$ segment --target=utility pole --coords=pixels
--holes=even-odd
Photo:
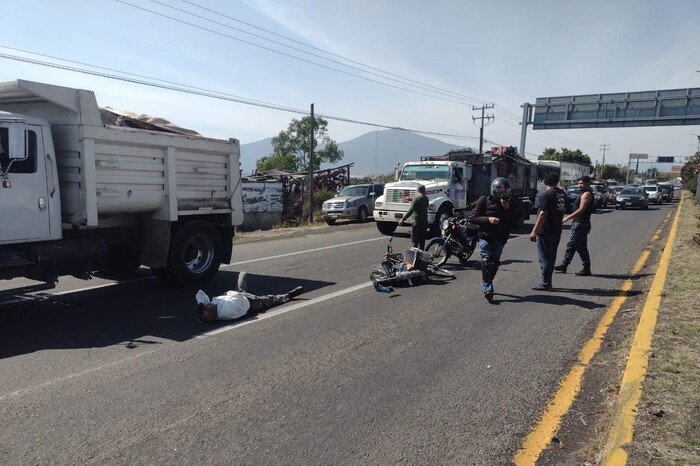
[[[602,157],[601,174],[601,180],[603,177],[603,173],[605,165],[605,156],[606,150],[609,150],[610,146],[610,144],[601,144],[601,149],[603,152]]]
[[[310,109],[310,134],[309,167],[308,189],[309,193],[309,206],[308,219],[309,223],[313,223],[314,199],[313,195],[314,193],[314,181],[313,177],[315,160],[314,153],[315,142],[314,141],[315,126],[314,105],[312,102]]]
[[[481,117],[472,117],[474,123],[476,120],[480,120],[480,131],[479,154],[483,156],[483,139],[484,127],[489,124],[493,122],[495,118],[494,115],[485,115],[485,110],[494,108],[493,104],[485,105],[479,108],[472,106],[472,110],[481,110]]]

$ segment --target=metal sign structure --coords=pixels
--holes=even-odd
[[[656,90],[648,91],[549,97],[537,98],[535,104],[523,103],[523,117],[521,135],[520,153],[524,155],[527,127],[531,124],[534,130],[585,128],[611,128],[653,126],[700,125],[700,88],[688,88],[686,89]]]

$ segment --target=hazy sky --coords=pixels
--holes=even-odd
[[[377,129],[376,124],[465,137],[437,137],[454,144],[478,148],[479,131],[472,118],[481,114],[471,107],[495,103],[486,113],[496,118],[485,130],[486,139],[504,145],[519,146],[522,105],[539,97],[700,87],[700,2],[695,0],[531,0],[450,1],[382,0],[186,0],[26,0],[0,2],[0,53],[146,81],[169,81],[171,86],[187,86],[305,112],[313,102],[316,113],[361,122],[368,125],[330,120],[329,135],[340,142]],[[146,86],[0,57],[0,82],[24,79],[95,90],[99,104],[160,116],[211,137],[236,137],[246,144],[278,134],[299,114]],[[595,161],[602,161],[601,145],[607,144],[606,163],[626,163],[630,152],[647,153],[651,156],[689,156],[697,149],[700,126],[678,126],[665,128],[537,131],[528,130],[527,155],[534,158],[546,147],[580,149]]]

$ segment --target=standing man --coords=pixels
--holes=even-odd
[[[552,291],[552,277],[556,260],[557,249],[559,244],[562,230],[562,224],[565,211],[566,196],[563,190],[558,187],[559,175],[554,173],[548,173],[543,180],[547,188],[541,199],[535,223],[529,236],[531,241],[536,243],[541,272],[541,282],[531,289],[538,291]]]
[[[577,183],[582,194],[576,199],[573,208],[573,212],[563,218],[563,224],[573,218],[570,238],[566,246],[566,250],[564,258],[561,264],[554,267],[554,271],[565,273],[574,256],[577,251],[581,259],[583,267],[581,271],[574,273],[578,276],[591,276],[590,261],[590,255],[588,249],[588,235],[591,230],[591,214],[595,209],[595,205],[590,189],[591,180],[589,176],[582,176]]]
[[[491,183],[491,194],[487,196],[481,196],[474,205],[469,221],[479,226],[479,243],[482,260],[482,292],[488,302],[492,302],[494,293],[493,280],[500,265],[500,258],[504,247],[509,237],[511,227],[517,222],[516,209],[510,209],[511,200],[510,195],[511,188],[509,182],[506,178],[498,177]]]
[[[425,251],[425,238],[428,227],[428,214],[429,200],[426,194],[426,187],[420,184],[417,189],[417,194],[413,199],[410,207],[399,223],[399,227],[405,225],[405,220],[412,216],[411,240],[413,246]]]

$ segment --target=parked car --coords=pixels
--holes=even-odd
[[[621,190],[616,199],[616,209],[623,209],[627,207],[637,207],[643,209],[648,209],[649,197],[647,192],[643,189],[639,187],[626,187]]]
[[[591,184],[591,192],[593,193],[596,205],[596,208],[602,208],[607,206],[608,200],[607,190],[604,184]]]
[[[662,195],[662,200],[666,202],[671,202],[674,196],[674,189],[671,183],[662,182],[657,185]]]
[[[653,203],[658,205],[663,202],[662,198],[662,194],[659,189],[658,185],[645,185],[640,188],[646,191],[648,195],[648,199],[649,203]]]
[[[570,186],[565,191],[566,197],[565,206],[565,210],[567,214],[573,212],[573,206],[576,200],[580,196],[581,192],[577,186]]]
[[[364,184],[345,186],[338,195],[324,202],[322,206],[322,216],[328,225],[334,225],[337,219],[355,219],[359,222],[364,223],[373,212],[375,198],[383,194],[384,187],[384,183],[376,183],[372,184]]]

